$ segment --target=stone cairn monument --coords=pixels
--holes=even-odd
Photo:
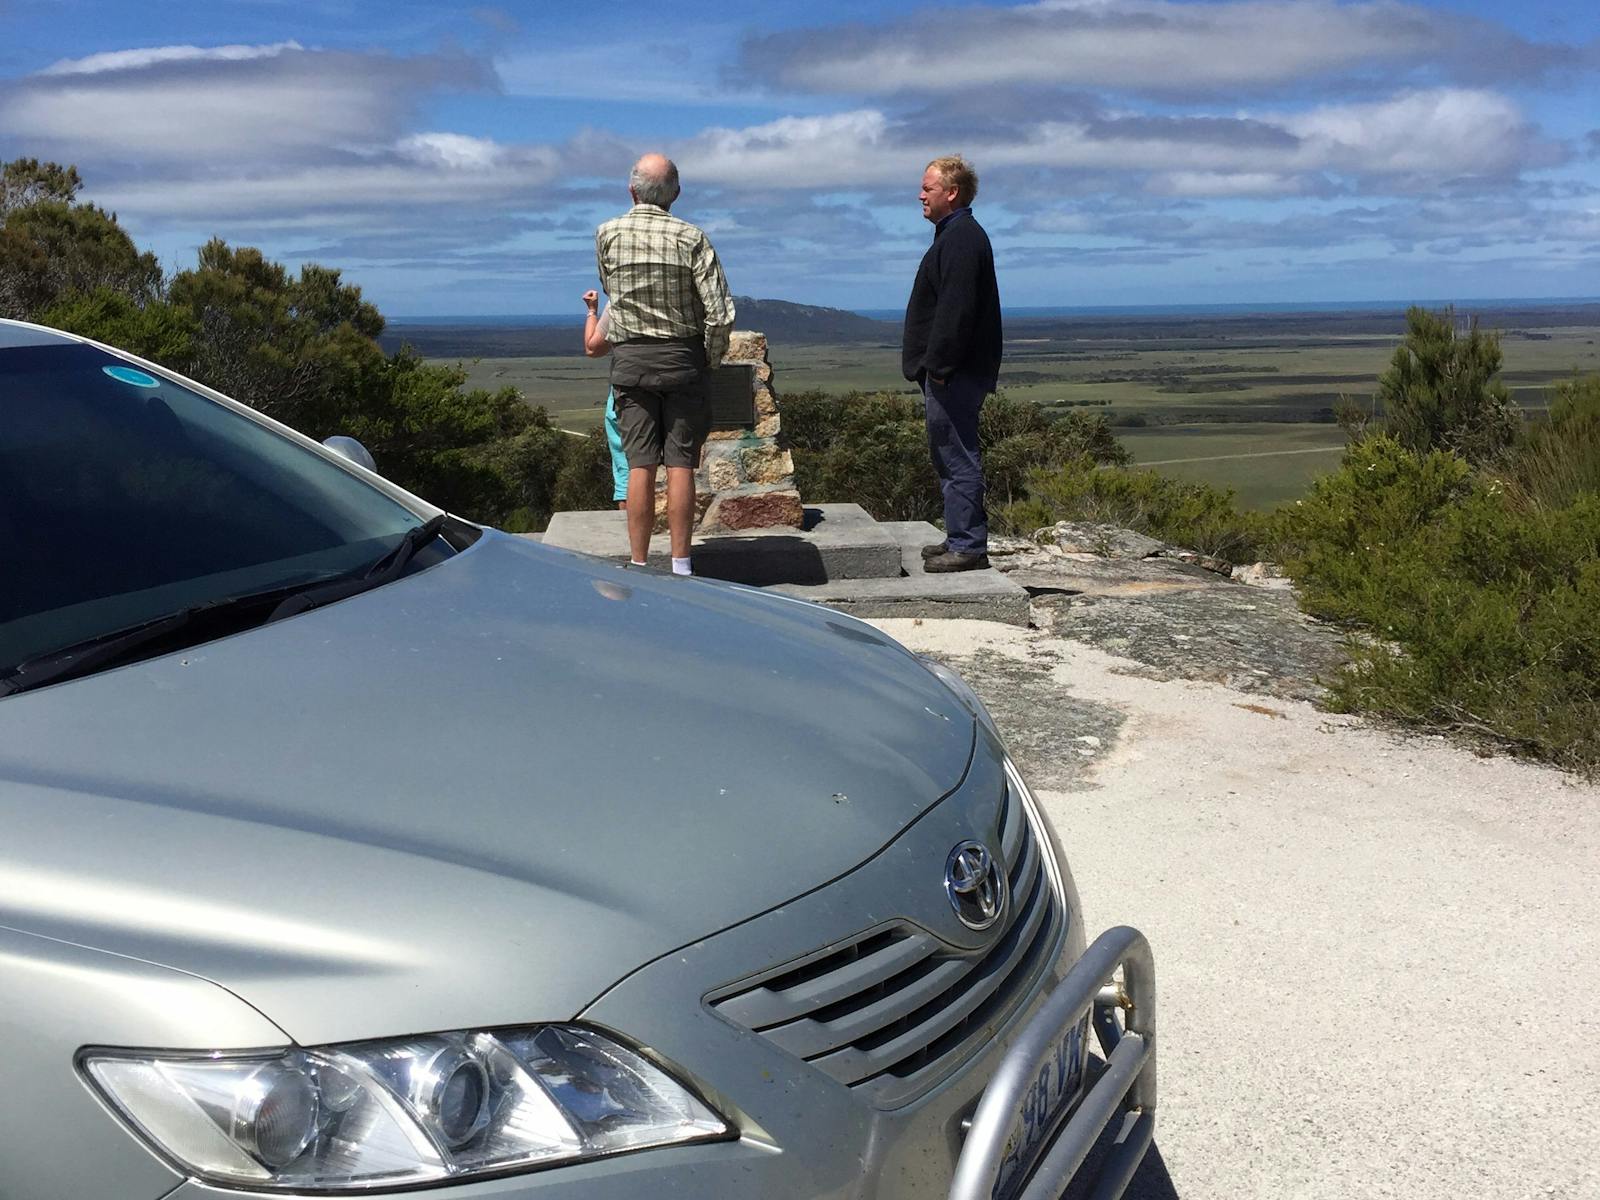
[[[801,528],[804,510],[795,484],[791,452],[779,446],[780,412],[773,387],[766,335],[756,332],[733,332],[727,354],[711,380],[712,426],[696,476],[697,534],[733,533],[782,527]],[[659,478],[656,502],[658,530],[665,530],[665,472]]]

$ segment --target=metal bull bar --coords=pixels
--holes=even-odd
[[[990,1200],[1006,1156],[1008,1137],[1020,1106],[1052,1046],[1093,1007],[1093,1024],[1107,1060],[1105,1069],[1039,1158],[1028,1182],[1014,1200],[1057,1200],[1120,1109],[1123,1120],[1095,1182],[1094,1200],[1113,1200],[1124,1192],[1153,1137],[1156,1105],[1156,998],[1152,952],[1143,934],[1122,925],[1100,935],[1047,998],[1003,1056],[976,1109],[954,1175],[948,1200]],[[1125,1009],[1125,1029],[1118,1027],[1115,1009]],[[1121,967],[1124,983],[1116,987],[1113,977]]]

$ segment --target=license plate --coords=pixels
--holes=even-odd
[[[1061,1036],[1042,1064],[1019,1104],[1008,1135],[1004,1157],[992,1194],[994,1200],[1008,1200],[1025,1182],[1036,1159],[1055,1133],[1063,1115],[1076,1100],[1082,1086],[1088,1020],[1087,1016]]]

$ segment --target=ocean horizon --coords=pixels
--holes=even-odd
[[[1003,317],[1016,320],[1108,317],[1154,319],[1191,316],[1236,316],[1323,313],[1401,312],[1414,305],[1432,308],[1453,306],[1461,310],[1492,308],[1534,309],[1600,304],[1600,296],[1537,298],[1445,298],[1398,300],[1259,302],[1250,303],[1069,306],[1020,306],[1003,308]],[[389,326],[559,327],[565,325],[581,326],[582,316],[566,312],[554,314],[451,314],[427,316],[405,315],[388,318]],[[904,309],[840,309],[876,320],[899,320]]]

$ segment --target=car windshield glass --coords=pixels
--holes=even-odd
[[[247,416],[88,345],[59,343],[0,348],[0,673],[45,654],[197,606],[295,584],[310,584],[362,570],[384,556],[425,520],[372,486]]]

